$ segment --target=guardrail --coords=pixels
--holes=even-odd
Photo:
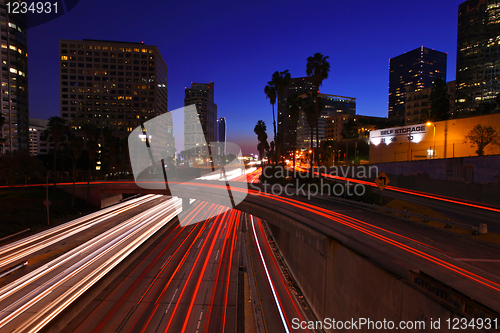
[[[340,202],[358,205],[367,208],[374,210],[379,210],[386,211],[392,214],[401,214],[406,217],[414,216],[413,217],[421,218],[423,223],[427,223],[430,221],[440,222],[445,224],[445,228],[448,229],[452,226],[460,227],[472,230],[472,234],[475,235],[484,234],[488,232],[487,223],[480,223],[477,225],[471,225],[458,222],[452,221],[448,219],[442,219],[420,214],[408,212],[409,211],[395,209],[373,204],[369,204],[357,201],[332,196],[318,195],[324,199],[329,200],[335,200]]]
[[[6,270],[1,273],[0,274],[0,278],[2,278],[7,275],[15,271],[28,265],[28,261],[27,260],[11,268],[7,268]]]
[[[0,239],[0,243],[1,242],[5,240],[13,237],[17,235],[21,234],[30,230],[30,228],[27,228],[23,230],[13,234],[7,236]]]
[[[473,299],[446,285],[429,275],[423,272],[418,273],[410,270],[410,275],[411,281],[419,286],[438,299],[459,312],[460,313],[469,316],[469,319],[473,318],[476,319],[480,318],[484,319],[488,318],[494,320],[500,318],[500,314],[497,312],[481,304]],[[491,332],[497,332],[499,331],[493,330]]]

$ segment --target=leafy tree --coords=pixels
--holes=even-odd
[[[358,123],[352,118],[351,117],[348,121],[343,124],[341,134],[344,139],[354,138],[358,138],[358,133],[357,129]]]
[[[490,102],[486,102],[483,101],[479,103],[475,106],[474,113],[477,115],[489,114],[493,112],[495,108],[495,106],[494,104]]]
[[[54,146],[53,167],[53,172],[55,176],[57,169],[57,152],[59,147],[59,143],[63,140],[64,135],[67,130],[66,124],[64,119],[60,117],[55,116],[48,119],[47,129],[42,133],[42,141],[52,142]]]
[[[469,142],[472,146],[477,146],[476,152],[479,156],[483,156],[485,147],[492,143],[496,143],[498,138],[497,131],[493,127],[489,126],[482,126],[481,124],[477,124],[465,137],[464,142],[465,143]]]
[[[449,119],[449,111],[451,107],[450,103],[449,98],[450,97],[447,92],[448,88],[446,83],[441,77],[437,77],[434,82],[429,95],[429,101],[430,107],[427,121],[441,121]]]
[[[43,162],[35,157],[30,156],[29,154],[19,153],[8,153],[0,156],[0,179],[4,181],[8,185],[13,185],[21,179],[28,177],[37,177],[43,180],[43,177],[47,172],[43,165]]]
[[[326,166],[332,166],[334,165],[336,153],[337,149],[336,150],[337,142],[334,140],[326,140],[322,142],[321,149],[321,162]]]
[[[352,138],[357,138],[358,136],[357,128],[356,128],[358,124],[357,123],[354,119],[350,118],[348,121],[343,124],[342,129],[341,135],[346,141],[345,163],[347,165],[349,149],[348,150],[349,144],[349,139]]]

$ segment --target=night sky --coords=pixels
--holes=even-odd
[[[158,46],[168,67],[168,106],[170,111],[183,106],[184,90],[192,82],[215,82],[215,102],[218,106],[218,117],[226,117],[228,141],[239,144],[245,153],[256,153],[257,138],[252,129],[259,119],[265,120],[270,138],[272,137],[272,119],[271,106],[263,91],[273,72],[288,69],[293,77],[305,76],[306,58],[318,51],[330,57],[331,71],[320,92],[357,98],[357,114],[387,117],[388,97],[389,58],[422,46],[448,53],[447,81],[455,80],[457,22],[458,6],[463,0],[438,0],[372,1],[365,0],[333,1],[275,1],[271,0],[233,1],[220,0],[183,2],[179,1],[80,0],[76,7],[59,18],[28,30],[30,118],[47,118],[59,115],[58,39],[95,39],[137,42]]]

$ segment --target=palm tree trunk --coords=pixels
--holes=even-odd
[[[275,119],[274,104],[272,104],[273,122],[274,134],[274,138],[275,148],[274,146],[275,152],[275,164],[277,164],[277,142],[276,137],[277,139],[276,123]]]
[[[72,178],[73,178],[72,195],[72,201],[71,206],[74,207],[75,199],[75,179],[76,165],[76,161],[74,158],[73,165],[73,173]]]
[[[316,128],[316,160],[319,166],[319,146],[320,148],[319,143],[319,121],[318,124]]]
[[[313,178],[314,166],[314,149],[313,145],[314,135],[314,127],[310,126],[311,133],[310,140],[311,149],[310,160],[310,176],[311,180]]]
[[[54,158],[53,162],[54,162],[53,170],[54,180],[54,184],[53,182],[54,189],[56,188],[57,176],[57,152],[56,154],[57,147],[55,142],[54,145]]]
[[[348,142],[349,136],[348,138],[348,134],[347,132],[346,139],[346,147],[345,160],[345,164],[347,167],[348,155]]]

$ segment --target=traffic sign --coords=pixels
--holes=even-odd
[[[390,181],[386,174],[382,171],[379,175],[374,181],[381,191],[388,185]]]
[[[43,203],[46,207],[50,206],[51,204],[50,200],[46,199]]]

